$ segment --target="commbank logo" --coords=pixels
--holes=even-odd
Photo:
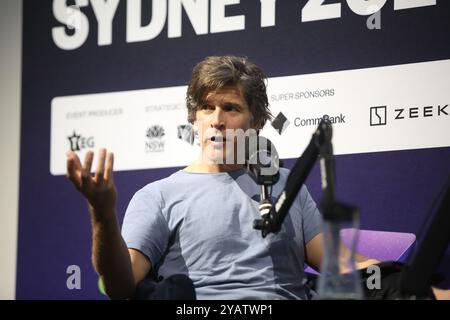
[[[385,106],[377,106],[373,107],[370,107],[370,126],[375,126],[386,125],[387,123],[386,119],[387,119],[386,115],[387,111],[387,107]]]
[[[294,124],[296,127],[317,126],[322,120],[323,119],[328,119],[330,123],[334,125],[337,124],[346,124],[346,115],[345,115],[341,113],[338,115],[331,116],[326,114],[320,117],[307,118],[303,118],[297,117],[294,120]]]
[[[274,119],[271,123],[272,126],[280,135],[286,130],[290,123],[288,119],[286,117],[281,111]]]

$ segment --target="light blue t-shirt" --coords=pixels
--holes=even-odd
[[[260,218],[259,207],[260,188],[244,170],[218,173],[191,173],[181,170],[166,178],[149,184],[134,194],[127,209],[122,228],[122,234],[127,246],[138,250],[147,256],[158,276],[166,277],[175,274],[184,274],[190,277],[193,281],[198,299],[307,299],[303,283],[304,275],[305,245],[320,232],[321,224],[320,214],[306,187],[302,187],[290,210],[279,233],[262,238],[261,231],[253,229],[253,220]],[[275,200],[282,191],[289,173],[288,169],[281,169],[279,182],[271,188],[271,197]]]

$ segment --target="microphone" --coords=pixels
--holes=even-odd
[[[274,185],[279,179],[279,157],[276,149],[269,139],[258,135],[245,136],[245,167],[252,178],[258,185]]]

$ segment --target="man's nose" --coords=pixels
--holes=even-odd
[[[211,116],[210,126],[213,128],[220,130],[225,128],[225,115],[223,110],[220,109],[222,108],[215,108],[215,109]]]

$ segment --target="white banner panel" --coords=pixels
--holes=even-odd
[[[450,60],[438,61],[345,71],[275,78],[270,79],[268,89],[271,109],[274,116],[281,112],[289,122],[287,129],[280,135],[268,130],[264,132],[275,145],[282,158],[298,157],[306,147],[318,123],[317,119],[326,114],[335,122],[333,129],[333,140],[335,154],[346,154],[398,150],[443,147],[450,146],[450,88]]]
[[[264,128],[262,135],[268,137],[276,147],[281,158],[295,158],[302,154],[323,115],[328,115],[333,123],[333,141],[335,154],[344,154],[439,147],[450,146],[450,89],[450,60],[438,61],[316,74],[270,78],[268,82],[268,97],[275,120]],[[51,154],[50,172],[55,175],[65,174],[66,152],[72,148],[83,158],[86,150],[105,147],[115,152],[115,170],[134,170],[188,165],[198,156],[199,147],[183,139],[187,123],[187,111],[185,105],[186,86],[177,87],[60,97],[53,98],[51,109]]]
[[[173,87],[167,88],[61,97],[52,99],[51,143],[50,172],[55,175],[65,174],[66,151],[73,149],[83,159],[87,150],[91,149],[98,150],[102,146],[115,153],[115,170],[133,170],[153,168],[181,166],[193,160],[198,154],[198,147],[178,138],[179,126],[187,124],[187,110],[184,102],[186,87]],[[93,167],[95,169],[95,158]]]

